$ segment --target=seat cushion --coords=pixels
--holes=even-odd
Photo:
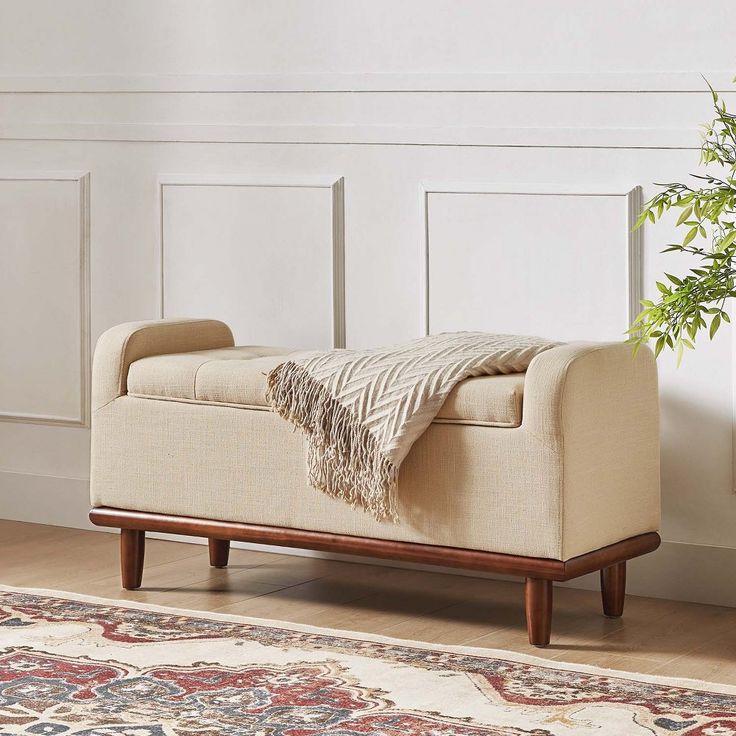
[[[129,395],[147,398],[222,404],[254,409],[266,409],[266,377],[270,370],[286,360],[291,353],[288,349],[258,346],[242,346],[148,357],[133,362],[129,368],[127,386]],[[436,418],[436,422],[477,424],[499,427],[517,427],[521,424],[523,391],[525,374],[515,374],[472,377],[460,382],[450,394]]]

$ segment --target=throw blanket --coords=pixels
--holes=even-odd
[[[535,356],[557,344],[539,338],[469,332],[438,334],[393,347],[357,351],[344,349],[299,354],[278,366],[268,374],[267,402],[283,417],[307,434],[309,482],[317,489],[368,511],[376,518],[397,520],[396,492],[399,467],[414,442],[431,423],[455,385],[470,376],[523,372]]]

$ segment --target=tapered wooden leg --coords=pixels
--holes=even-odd
[[[228,540],[209,538],[209,554],[210,566],[218,568],[224,568],[228,565],[230,546],[230,541]]]
[[[543,647],[548,645],[550,640],[553,596],[553,588],[551,580],[532,578],[527,578],[525,588],[525,604],[527,625],[529,641],[532,645]]]
[[[142,582],[145,548],[145,531],[121,529],[120,544],[122,585],[125,589],[132,590],[139,588]]]
[[[625,598],[626,578],[626,561],[601,569],[600,574],[603,609],[605,616],[612,617],[619,617],[623,614]]]

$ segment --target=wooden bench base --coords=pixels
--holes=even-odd
[[[123,588],[135,589],[141,586],[144,560],[145,531],[208,537],[210,564],[219,568],[227,566],[231,540],[311,549],[323,551],[454,567],[480,571],[522,576],[526,578],[525,599],[527,625],[530,644],[546,647],[550,640],[552,612],[553,582],[569,580],[600,569],[604,615],[616,617],[622,615],[625,595],[626,561],[655,550],[660,544],[659,534],[652,532],[633,537],[565,561],[387,540],[252,524],[234,523],[103,507],[91,509],[90,520],[96,525],[121,529],[121,570]]]

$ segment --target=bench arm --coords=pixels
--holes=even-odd
[[[542,353],[534,358],[528,368],[524,390],[524,424],[541,439],[553,445],[565,429],[564,424],[581,419],[574,415],[591,410],[602,423],[618,415],[638,414],[644,408],[656,422],[658,417],[657,372],[652,351],[644,345],[634,357],[632,345],[624,342],[606,343],[588,343],[578,342],[565,344]],[[636,431],[636,427],[628,427],[629,431]]]
[[[233,335],[229,327],[222,322],[215,320],[196,319],[176,320],[166,319],[162,320],[122,323],[104,332],[98,340],[94,355],[92,377],[92,407],[93,412],[127,392],[127,382],[128,370],[132,362],[148,356],[230,347],[234,345]]]
[[[643,346],[634,357],[632,345],[625,343],[572,343],[546,351],[535,357],[529,367],[525,384],[523,427],[556,454],[561,492],[560,524],[563,532],[563,559],[579,554],[579,549],[599,547],[616,540],[616,530],[630,528],[635,518],[636,527],[630,534],[658,530],[660,509],[660,453],[657,372],[652,350]]]

